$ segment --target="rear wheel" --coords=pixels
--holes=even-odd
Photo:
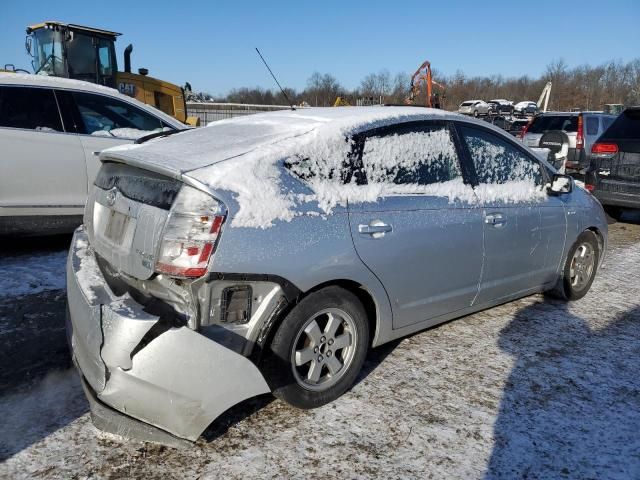
[[[263,372],[272,389],[275,396],[298,408],[314,408],[330,402],[342,395],[354,382],[362,366],[367,352],[369,340],[368,322],[364,308],[356,296],[343,288],[332,286],[313,293],[303,299],[287,316],[278,328],[271,343],[271,351],[263,363]]]
[[[479,115],[479,114],[478,110],[474,110],[473,116],[477,118]]]
[[[562,273],[555,288],[550,293],[555,296],[567,300],[577,300],[585,296],[593,283],[599,262],[600,254],[598,241],[594,233],[590,231],[585,231],[578,238],[568,253]]]

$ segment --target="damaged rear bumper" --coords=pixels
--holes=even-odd
[[[67,285],[69,309],[69,333],[74,358],[85,380],[100,402],[128,416],[157,427],[178,437],[194,441],[215,418],[232,406],[250,397],[269,392],[269,387],[258,369],[250,360],[185,326],[166,328],[157,336],[147,335],[154,326],[160,322],[160,318],[144,311],[143,307],[127,294],[116,297],[104,279],[91,250],[84,230],[80,227],[74,235],[67,264]]]

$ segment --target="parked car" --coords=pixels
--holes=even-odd
[[[355,107],[347,109],[316,108],[266,113],[229,120],[129,148],[117,147],[101,153],[102,165],[87,202],[83,226],[75,232],[67,265],[68,325],[73,353],[93,409],[121,418],[115,423],[122,433],[135,418],[185,439],[195,440],[214,418],[247,397],[270,392],[296,407],[313,408],[335,400],[353,385],[369,349],[436,324],[536,292],[550,291],[564,299],[575,300],[587,293],[607,246],[607,223],[600,203],[499,128],[453,113],[413,107]]]
[[[490,107],[490,113],[494,114],[498,114],[513,115],[514,111],[513,103],[511,101],[504,99],[495,99],[487,102]]]
[[[490,105],[485,102],[481,100],[471,100],[463,102],[459,107],[458,112],[459,113],[467,115],[471,115],[475,117],[482,115],[486,115],[489,113]]]
[[[71,232],[80,224],[88,189],[92,184],[100,164],[97,155],[103,149],[130,142],[151,132],[186,128],[183,124],[154,108],[121,94],[116,90],[81,81],[24,74],[0,73],[0,149],[2,156],[0,163],[0,235],[15,234],[46,234]]]
[[[534,115],[538,112],[538,107],[536,103],[532,101],[525,101],[516,103],[513,107],[514,114],[523,115]]]
[[[610,215],[615,218],[619,218],[623,208],[640,208],[640,107],[630,107],[625,110],[607,129],[591,147],[591,166],[585,178],[586,187],[598,198]]]
[[[507,117],[500,115],[494,115],[492,116],[487,116],[484,120],[489,123],[498,127],[504,130],[509,130],[512,122],[511,117]]]
[[[566,158],[565,167],[570,171],[579,171],[588,168],[591,157],[591,147],[596,140],[613,121],[617,116],[601,113],[603,112],[547,112],[536,115],[523,133],[523,143],[530,147],[537,147],[548,148],[553,152]],[[546,139],[542,139],[546,134]]]
[[[523,131],[529,123],[529,119],[519,119],[515,118],[511,123],[508,129],[509,133],[515,137],[520,138],[522,137]]]

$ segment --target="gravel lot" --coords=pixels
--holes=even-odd
[[[76,373],[69,368],[64,335],[64,292],[57,281],[64,270],[64,249],[68,238],[57,239],[44,248],[36,244],[7,246],[0,261],[0,337],[0,478],[243,478],[250,477],[395,478],[640,478],[640,259],[640,215],[610,226],[610,250],[590,292],[583,300],[568,305],[537,295],[459,319],[371,351],[356,387],[332,404],[312,411],[298,411],[266,395],[243,403],[219,418],[192,448],[179,450],[127,440],[100,432],[92,426]],[[41,277],[33,276],[31,289],[9,288],[17,272],[8,265],[46,269]]]

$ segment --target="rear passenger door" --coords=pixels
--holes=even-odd
[[[381,281],[389,296],[393,312],[393,328],[400,328],[444,315],[471,306],[477,293],[482,265],[482,214],[470,185],[465,184],[457,150],[446,123],[415,122],[370,132],[361,139],[355,174],[361,184],[348,205],[351,232],[355,247],[360,258]],[[370,201],[363,201],[362,189],[367,190]]]
[[[50,215],[65,215],[82,214],[87,194],[87,183],[83,149],[77,136],[66,133],[59,111],[54,91],[48,88],[0,85],[0,204],[6,215],[16,216],[37,214]]]
[[[475,190],[483,208],[485,260],[477,303],[480,305],[493,302],[555,281],[566,235],[564,199],[547,195],[545,188],[546,176],[539,161],[507,137],[479,126],[468,124],[458,124],[458,130],[463,144],[474,168],[477,183]]]

